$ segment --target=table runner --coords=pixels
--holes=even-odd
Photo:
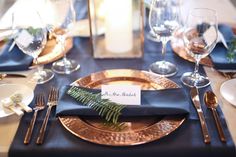
[[[193,157],[206,156],[223,157],[221,156],[234,157],[235,155],[235,147],[225,121],[224,116],[220,108],[218,110],[227,140],[226,144],[220,142],[215,124],[211,112],[207,110],[202,100],[204,91],[212,89],[209,87],[199,90],[203,110],[206,120],[211,138],[211,144],[208,145],[204,144],[198,116],[192,104],[190,107],[190,113],[185,122],[178,129],[162,139],[146,144],[136,146],[122,147],[102,146],[85,141],[71,134],[63,127],[55,116],[55,111],[51,114],[45,138],[44,144],[40,146],[35,144],[39,129],[42,123],[46,110],[40,113],[34,130],[31,143],[27,146],[23,144],[23,140],[32,115],[33,114],[25,114],[22,118],[18,129],[9,151],[9,157],[25,157],[29,156],[40,157],[52,157],[50,156],[59,157],[65,156],[76,157],[88,157],[92,156],[101,157],[107,156],[114,157],[124,157],[128,156],[145,157],[163,156],[168,157],[189,156]],[[77,72],[73,73],[70,75],[56,75],[54,79],[47,83],[42,85],[38,85],[35,90],[35,94],[46,91],[48,92],[51,85],[59,87],[69,84],[79,78],[101,70],[127,68],[131,69],[148,70],[148,66],[153,62],[161,58],[161,44],[156,43],[145,40],[145,48],[144,57],[140,59],[93,59],[89,43],[89,39],[81,38],[76,38],[74,41],[74,46],[68,56],[77,60],[81,65],[81,69]],[[179,57],[172,52],[169,45],[166,56],[167,60],[176,64],[179,70],[177,74],[170,78],[181,86],[180,77],[184,72],[193,70],[194,64],[184,60]],[[189,98],[189,88],[184,86],[183,86]],[[202,65],[199,70],[204,73]],[[35,106],[32,102],[31,106]],[[50,67],[52,65],[46,65]]]

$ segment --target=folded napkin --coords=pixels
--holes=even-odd
[[[163,115],[176,115],[185,114],[189,113],[189,102],[184,90],[181,88],[177,88],[179,89],[171,89],[151,91],[141,91],[141,104],[143,105],[130,105],[125,107],[122,111],[122,116],[140,116]],[[89,107],[85,106],[76,100],[66,93],[70,87],[71,86],[65,86],[60,89],[60,93],[59,104],[57,105],[56,112],[57,116],[76,116],[81,115],[92,116],[96,116],[99,114],[98,113]],[[77,87],[93,93],[97,93],[101,91],[97,89],[89,89],[81,87]]]
[[[12,42],[12,41],[8,43],[4,46],[0,53],[0,71],[13,71],[28,70],[28,69],[31,64],[33,60],[34,59],[30,56],[25,54],[16,46],[9,52],[8,52],[10,45],[11,47]]]
[[[236,59],[231,63],[228,61],[226,56],[228,51],[223,44],[224,43],[217,43],[216,47],[214,49],[211,53],[210,56],[213,63],[215,69],[220,70],[236,70]],[[234,36],[234,34],[231,27],[226,25],[221,24],[221,25],[218,26],[219,30],[222,34],[223,35],[226,42],[229,47],[230,42]]]

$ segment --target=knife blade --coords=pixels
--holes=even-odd
[[[204,116],[201,106],[199,96],[198,89],[196,87],[192,87],[190,91],[191,98],[195,108],[199,117],[200,122],[201,126],[202,133],[203,133],[204,142],[207,144],[209,144],[211,141],[207,126]]]
[[[5,78],[26,78],[26,75],[20,74],[10,73],[12,74],[0,73],[0,80],[4,79]]]

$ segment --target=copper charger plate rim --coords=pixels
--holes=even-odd
[[[110,146],[130,146],[142,144],[154,141],[168,135],[180,127],[185,120],[185,116],[165,116],[159,121],[155,122],[155,123],[140,129],[131,130],[118,132],[114,131],[106,130],[99,128],[89,123],[78,116],[64,116],[59,118],[59,120],[64,127],[71,133],[76,136],[86,141],[98,144]],[[149,72],[129,69],[115,69],[111,70],[107,70],[99,72],[94,73],[90,75],[79,79],[72,83],[72,85],[85,86],[83,87],[93,88],[91,84],[88,83],[93,80],[93,81],[97,80],[99,82],[102,77],[106,77],[109,81],[109,75],[112,79],[117,76],[117,78],[122,77],[126,80],[126,76],[129,79],[133,77],[137,77],[138,76],[145,80],[149,83],[154,83],[158,84],[160,89],[175,88],[179,88],[179,86],[174,82],[168,79],[161,77]],[[97,86],[96,81],[93,85]],[[91,86],[86,86],[86,84],[90,85]]]

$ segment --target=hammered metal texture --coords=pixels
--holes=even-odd
[[[180,117],[166,116],[159,118],[154,117],[136,118],[124,120],[127,129],[120,131],[115,131],[104,126],[102,121],[98,119],[88,119],[83,117],[69,116],[65,116],[63,117],[58,117],[63,126],[70,132],[76,136],[87,141],[95,143],[104,145],[119,146],[126,146],[142,144],[157,140],[169,134],[178,128],[184,121],[186,117]],[[178,85],[174,82],[166,78],[160,77],[152,73],[145,71],[134,70],[128,69],[118,69],[114,70],[108,70],[91,74],[91,75],[79,79],[71,84],[74,85],[81,86],[89,88],[100,88],[102,84],[132,84],[141,85],[141,89],[146,90],[158,90],[172,88],[178,88]]]

